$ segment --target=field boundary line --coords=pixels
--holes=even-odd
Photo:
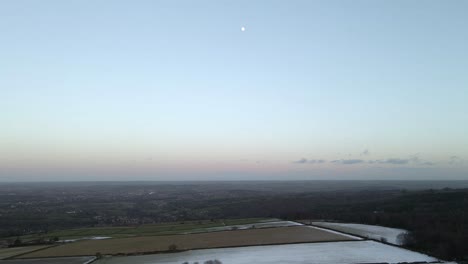
[[[319,226],[312,224],[311,223],[307,224],[304,223],[304,226],[307,226],[312,227],[317,229],[321,229],[325,231],[332,231],[336,233],[344,235],[355,238],[361,238],[356,240],[373,240],[367,237],[350,233],[337,230],[336,230],[332,228],[325,227]],[[297,223],[299,223],[298,221]]]
[[[17,254],[3,259],[1,260],[12,260],[16,258],[17,257],[28,254],[36,252],[47,249],[58,246],[59,245],[50,245],[52,246],[48,246],[41,248],[30,251]]]

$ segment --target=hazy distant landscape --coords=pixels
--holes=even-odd
[[[408,230],[399,243],[405,247],[447,260],[464,258],[467,253],[467,232],[468,181],[341,181],[257,182],[127,182],[92,183],[88,182],[72,183],[0,183],[0,233],[4,246],[19,243],[24,245],[53,244],[62,241],[87,240],[91,242],[104,245],[100,251],[97,246],[79,246],[68,249],[66,255],[93,255],[97,250],[105,254],[131,251],[106,246],[94,238],[120,238],[166,236],[181,249],[188,248],[172,235],[243,229],[255,227],[262,228],[262,221],[278,221],[269,219],[278,219],[298,221],[306,224],[321,221],[333,221],[377,225]],[[50,250],[42,250],[30,256],[63,256]],[[165,251],[171,243],[165,242],[159,246],[147,251]],[[314,241],[306,237],[302,238],[291,234],[293,241]],[[380,237],[370,233],[368,237],[380,241]],[[216,240],[213,245],[222,246],[224,242]],[[396,243],[390,237],[382,241]],[[266,225],[265,233],[268,229],[277,225]],[[194,248],[214,247],[198,245]],[[292,231],[289,227],[284,227],[287,232]],[[344,231],[354,229],[336,229]],[[225,236],[220,233],[220,239]],[[333,229],[333,225],[326,226]]]

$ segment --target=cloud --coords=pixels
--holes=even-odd
[[[421,160],[417,155],[419,154],[416,154],[407,159],[395,158],[390,158],[383,160],[369,160],[368,163],[371,164],[380,164],[399,165],[404,165],[413,164],[429,166],[435,165],[435,163],[430,161],[425,161]]]
[[[349,165],[366,163],[371,164],[385,164],[398,166],[399,165],[409,165],[411,164],[423,166],[430,166],[437,165],[433,162],[423,160],[419,158],[419,154],[415,154],[406,158],[392,158],[372,160],[356,159],[340,159],[328,161],[333,164]],[[320,164],[329,162],[323,159],[310,159],[302,158],[292,162],[298,164]],[[451,164],[461,164],[462,160],[455,156],[451,156]],[[370,155],[367,149],[360,154],[363,155]]]
[[[305,158],[303,158],[298,160],[293,162],[293,163],[298,164],[319,164],[327,162],[325,161],[327,160],[319,159],[313,159],[309,160]]]
[[[419,153],[417,153],[411,156],[410,157],[410,161],[414,163],[418,163],[422,162],[419,157]]]
[[[370,155],[370,153],[368,149],[365,149],[365,150],[361,152],[361,156],[366,156]]]
[[[464,164],[465,162],[465,160],[458,156],[452,156],[450,157],[449,158],[449,164],[453,165],[457,165]]]
[[[301,159],[293,162],[293,163],[300,164],[304,164],[308,162],[308,160],[304,158]]]
[[[392,158],[388,158],[390,159],[382,160],[369,160],[368,163],[373,164],[387,164],[398,165],[402,165],[410,163],[411,159],[406,159]]]
[[[432,166],[436,164],[433,162],[424,162],[420,164],[423,165]]]
[[[342,159],[340,160],[336,160],[330,161],[333,163],[349,165],[354,164],[364,163],[365,161],[361,159]]]
[[[403,164],[407,164],[412,160],[410,159],[403,159],[395,158],[391,158],[384,161],[386,162],[383,163],[390,164],[399,165]]]

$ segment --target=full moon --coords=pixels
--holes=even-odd
[[[242,33],[243,32],[247,29],[243,26],[241,28]]]

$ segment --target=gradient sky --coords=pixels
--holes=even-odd
[[[0,2],[0,181],[85,180],[222,180],[264,179],[269,180],[310,179],[468,179],[468,1],[137,1],[33,1],[11,0]]]

